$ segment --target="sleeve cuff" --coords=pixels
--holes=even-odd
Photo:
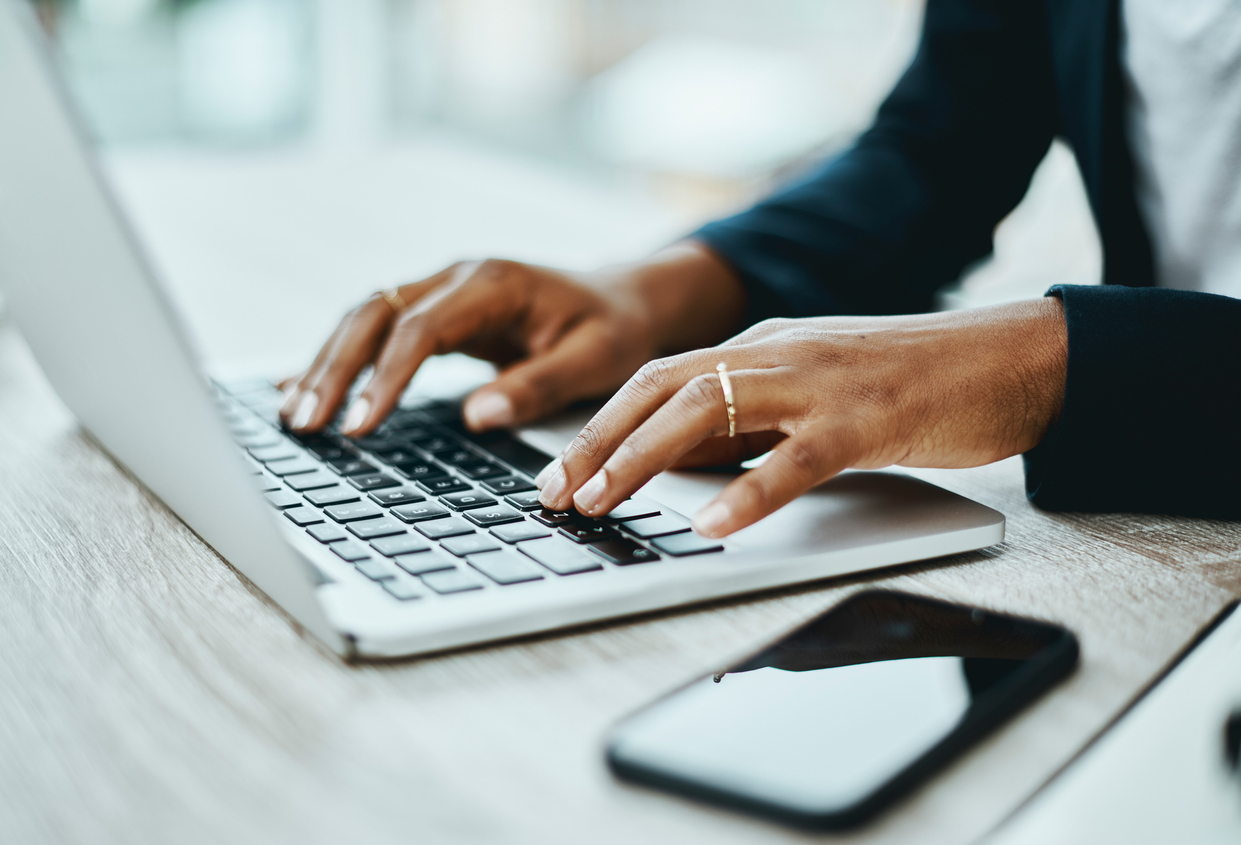
[[[1052,510],[1168,513],[1229,518],[1241,517],[1241,439],[1236,432],[1241,409],[1241,383],[1236,374],[1241,355],[1241,301],[1222,296],[1164,289],[1066,285],[1052,287],[1047,294],[1063,300],[1068,333],[1068,362],[1063,413],[1038,446],[1024,455],[1027,495],[1036,506]]]

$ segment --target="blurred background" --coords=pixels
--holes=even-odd
[[[34,0],[73,92],[125,203],[210,359],[259,358],[283,368],[315,347],[344,307],[377,287],[432,271],[449,260],[493,254],[579,267],[634,257],[754,198],[852,140],[908,62],[916,41],[923,0]],[[1028,199],[997,232],[997,253],[942,296],[944,307],[961,307],[1038,295],[1053,282],[1092,283],[1099,277],[1099,248],[1070,152],[1056,146],[1037,175]],[[250,307],[236,307],[240,289]]]

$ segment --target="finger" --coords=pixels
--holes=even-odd
[[[322,349],[309,370],[299,381],[296,390],[290,393],[282,408],[287,423],[293,430],[314,430],[326,423],[358,374],[372,359],[393,317],[391,306],[379,296],[373,298],[347,315]]]
[[[282,379],[276,385],[283,395],[282,405],[279,412],[281,417],[286,419],[293,414],[299,392],[298,385],[307,373],[303,371],[302,373]]]
[[[508,262],[486,261],[461,268],[450,282],[431,292],[401,314],[392,327],[378,355],[373,376],[348,409],[341,427],[342,433],[357,436],[370,431],[392,410],[409,381],[429,356],[455,350],[476,335],[506,329],[526,307],[528,290],[506,271]]]
[[[602,333],[606,330],[601,321],[591,320],[574,327],[549,349],[504,371],[495,381],[475,392],[464,404],[463,413],[466,423],[475,431],[512,426],[536,419],[558,410],[577,400],[600,395],[615,388],[633,372],[614,359]]]
[[[842,427],[828,424],[798,432],[775,446],[768,459],[729,484],[718,496],[694,517],[694,529],[704,536],[714,538],[723,537],[749,525],[770,514],[810,488],[827,480],[854,463],[859,452],[856,438]]]
[[[571,505],[573,493],[601,467],[603,463],[630,434],[687,383],[695,377],[714,370],[719,356],[709,349],[656,360],[643,365],[586,425],[566,449],[554,471],[549,473],[541,489],[540,501],[550,509],[563,509]]]
[[[608,512],[648,481],[706,438],[728,433],[728,418],[718,374],[696,376],[622,442],[601,467],[573,496],[573,504],[579,512],[592,516]],[[734,395],[744,397],[749,413],[738,424],[754,431],[770,431],[784,420],[785,398],[789,392],[788,374],[777,370],[733,371]]]
[[[696,446],[672,464],[669,469],[686,469],[733,466],[760,456],[771,450],[777,443],[784,439],[786,435],[779,431],[767,431],[763,432],[739,433],[734,439],[723,436],[709,438]]]
[[[360,372],[373,361],[397,315],[393,305],[381,293],[375,293],[367,301],[347,315],[321,349],[309,369],[299,380],[295,390],[290,392],[282,409],[287,424],[294,430],[316,429],[328,422]],[[445,282],[454,271],[455,266],[423,280],[397,288],[397,293],[407,303],[414,303]]]

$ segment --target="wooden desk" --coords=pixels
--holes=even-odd
[[[1045,514],[1025,503],[1017,461],[967,471],[926,473],[927,477],[1003,511],[1009,518],[1008,541],[999,547],[889,572],[400,664],[349,666],[297,634],[286,618],[86,439],[51,391],[14,329],[0,329],[0,842],[65,842],[709,842],[798,841],[813,837],[618,783],[605,771],[599,747],[608,725],[646,700],[869,585],[876,584],[1062,621],[1080,635],[1082,666],[1072,679],[878,823],[846,839],[870,842],[968,842],[987,832],[1057,771],[1132,698],[1233,594],[1241,593],[1241,524],[1141,516]]]

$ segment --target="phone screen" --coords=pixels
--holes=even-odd
[[[1069,671],[1078,656],[1075,638],[1058,626],[892,592],[874,591],[856,595],[746,661],[694,682],[632,716],[615,730],[608,749],[609,763],[622,776],[818,825],[841,826],[856,823]]]

